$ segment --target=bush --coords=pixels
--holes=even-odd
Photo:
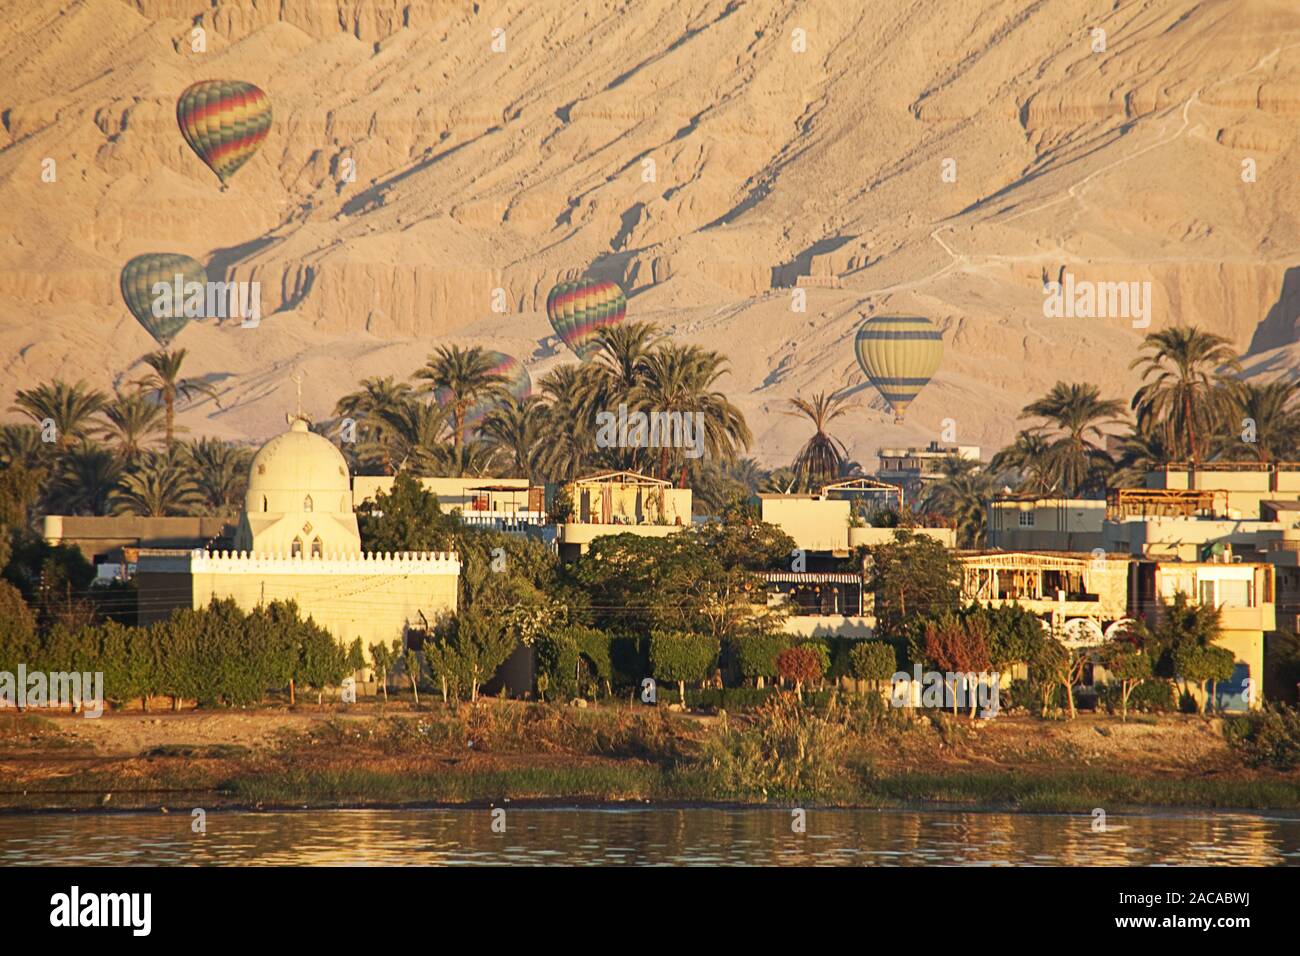
[[[804,684],[819,680],[824,673],[825,664],[823,655],[818,653],[815,647],[807,645],[800,645],[783,650],[777,657],[777,666],[779,677],[794,684],[797,691],[801,692]]]
[[[653,676],[658,680],[678,683],[680,700],[685,705],[685,682],[705,681],[716,667],[720,649],[719,641],[711,637],[684,631],[655,631],[650,636],[650,660],[653,670]]]
[[[571,626],[558,629],[541,636],[536,643],[536,669],[539,677],[545,677],[546,693],[554,699],[568,699],[585,692],[587,688],[578,687],[579,662],[585,661],[595,679],[608,691],[612,679],[611,656],[611,642],[607,634],[597,629],[580,626]]]
[[[1224,734],[1230,745],[1241,755],[1244,762],[1250,767],[1270,767],[1282,770],[1300,769],[1300,710],[1283,705],[1267,705],[1262,711],[1226,718],[1224,725]]]
[[[868,640],[859,642],[849,652],[850,673],[855,679],[877,683],[889,681],[898,670],[895,652],[893,647],[882,642]]]
[[[762,678],[771,680],[777,676],[777,656],[790,646],[791,640],[789,635],[779,633],[750,635],[736,639],[733,643],[736,663],[742,677],[751,680]]]

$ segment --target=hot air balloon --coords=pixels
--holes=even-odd
[[[272,120],[270,100],[261,89],[244,81],[223,81],[196,82],[182,92],[177,102],[177,121],[183,135],[191,147],[219,178],[224,186],[232,175],[251,158],[268,134]]]
[[[599,330],[622,321],[626,312],[626,297],[622,289],[614,282],[589,279],[581,279],[559,283],[549,293],[546,306],[548,317],[557,334],[584,362],[598,349],[597,334]]]
[[[491,373],[504,378],[503,385],[511,397],[520,402],[528,398],[532,390],[531,378],[523,363],[514,357],[497,351],[485,350],[484,355],[492,361]],[[500,403],[496,399],[488,399],[477,402],[467,410],[464,423],[467,431],[475,430],[490,411]],[[450,411],[451,392],[441,388],[434,391],[435,398],[439,404]]]
[[[882,316],[872,317],[861,326],[856,336],[855,349],[859,363],[871,384],[876,388],[894,412],[896,422],[901,422],[906,409],[928,382],[940,365],[943,349],[941,332],[930,320],[919,316]]]
[[[202,264],[188,256],[175,253],[149,253],[132,258],[121,271],[120,290],[127,307],[144,328],[165,348],[196,314],[192,308],[187,316],[186,302],[194,293],[194,283],[199,285],[199,296],[206,296],[207,274]],[[197,316],[203,313],[200,305]]]

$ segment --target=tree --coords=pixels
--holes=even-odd
[[[334,411],[335,415],[354,419],[359,426],[363,447],[372,448],[381,464],[382,474],[392,474],[394,470],[395,422],[408,407],[415,404],[412,386],[408,383],[395,381],[394,376],[376,377],[363,379],[358,390],[343,396],[337,401]]]
[[[1094,385],[1057,382],[1046,396],[1024,407],[1020,417],[1038,417],[1047,420],[1041,428],[1051,430],[1052,436],[1048,458],[1052,482],[1066,497],[1077,497],[1085,493],[1104,490],[1106,477],[1113,469],[1113,463],[1104,449],[1105,427],[1119,422],[1125,408],[1119,400],[1101,399],[1099,388]]]
[[[820,680],[824,671],[823,660],[812,648],[804,645],[797,645],[785,649],[778,654],[776,660],[777,672],[783,681],[793,683],[798,699],[802,701],[802,691],[804,684]]]
[[[1011,471],[1016,475],[1017,490],[1024,494],[1047,495],[1054,490],[1059,479],[1053,472],[1051,465],[1051,445],[1043,430],[1035,428],[1018,432],[1012,444],[997,452],[990,462],[989,471],[998,476]]]
[[[132,514],[150,517],[174,516],[191,514],[201,502],[202,498],[184,457],[173,449],[163,452],[152,452],[145,455],[134,469],[130,471],[120,480],[118,488],[109,498],[114,514]]]
[[[213,438],[205,437],[182,445],[183,457],[199,496],[201,507],[210,514],[219,515],[233,514],[240,509],[247,489],[249,471],[253,454],[251,449]]]
[[[152,401],[140,388],[127,392],[116,392],[113,400],[105,405],[101,412],[105,421],[100,430],[100,436],[114,446],[118,454],[126,461],[134,461],[163,431],[162,419],[163,409]]]
[[[389,492],[378,491],[372,501],[363,502],[358,511],[361,536],[365,550],[375,552],[436,551],[449,550],[453,539],[455,519],[442,513],[437,497],[409,473],[399,472]]]
[[[946,547],[936,539],[904,529],[895,531],[893,541],[860,550],[868,577],[867,588],[875,593],[875,607],[879,635],[889,639],[916,637],[926,618],[935,618],[959,608],[961,567]]]
[[[894,647],[881,641],[866,640],[854,644],[849,653],[850,673],[857,680],[869,682],[874,690],[879,690],[881,684],[892,680],[893,676],[897,671],[897,661]]]
[[[940,461],[939,476],[928,488],[921,508],[928,513],[944,515],[954,521],[959,547],[974,548],[982,544],[986,534],[986,516],[988,504],[995,491],[994,479],[980,468],[983,463],[953,456]]]
[[[730,642],[738,670],[743,678],[755,681],[755,687],[763,687],[765,680],[778,676],[777,659],[780,653],[791,646],[791,637],[783,632],[773,631],[741,636]]]
[[[822,392],[814,394],[810,401],[798,396],[787,401],[793,410],[785,414],[807,417],[813,425],[814,433],[797,454],[792,466],[803,485],[811,490],[833,481],[840,473],[848,454],[843,443],[827,433],[826,428],[831,422],[857,407],[857,403],[849,401],[844,394],[832,395]]]
[[[60,456],[57,472],[47,494],[47,506],[52,513],[101,515],[108,512],[110,499],[117,488],[123,472],[121,460],[106,449],[86,441],[81,441]]]
[[[180,371],[188,351],[184,349],[171,351],[165,349],[144,355],[142,360],[152,371],[137,383],[141,388],[153,392],[162,403],[165,411],[165,440],[168,448],[174,443],[176,434],[175,415],[178,404],[188,404],[199,396],[211,397],[220,408],[220,403],[214,388],[202,380],[181,377]]]
[[[987,673],[991,664],[985,623],[978,617],[970,617],[964,620],[959,615],[949,613],[927,623],[924,634],[923,658],[941,673],[955,675],[951,685],[953,714],[957,713],[959,698],[957,681],[964,683],[972,720],[976,713],[976,697],[974,689],[969,686],[969,675]],[[950,685],[945,675],[945,687]]]
[[[400,655],[400,640],[395,638],[391,646],[381,642],[369,645],[370,654],[385,701],[388,701],[388,674]]]
[[[1213,433],[1231,405],[1235,382],[1228,374],[1242,371],[1240,362],[1228,338],[1190,326],[1174,326],[1147,335],[1143,342],[1144,355],[1133,360],[1129,368],[1140,368],[1144,383],[1133,397],[1132,405],[1140,422],[1146,422],[1163,430],[1166,444],[1177,456],[1193,462],[1201,460],[1206,436]]]
[[[414,706],[419,709],[418,687],[420,675],[420,654],[413,648],[407,648],[404,660],[413,695]],[[446,697],[446,692],[444,688],[444,701]],[[424,650],[428,653],[427,645]]]
[[[1213,708],[1213,699],[1216,683],[1231,679],[1235,668],[1235,655],[1227,648],[1191,642],[1185,642],[1174,648],[1172,658],[1176,673],[1181,680],[1197,684],[1199,691],[1197,700],[1199,713],[1204,714]],[[1212,685],[1207,691],[1207,683]]]
[[[539,383],[544,408],[541,423],[543,449],[539,463],[540,470],[553,481],[573,480],[581,476],[595,456],[595,418],[601,379],[599,370],[590,365],[562,365],[548,373]]]
[[[536,470],[538,459],[542,451],[541,442],[544,414],[540,399],[530,396],[521,402],[512,397],[486,414],[480,426],[480,432],[489,443],[498,449],[509,460],[509,469],[515,476],[532,478]]]
[[[1266,462],[1294,460],[1300,450],[1300,412],[1290,405],[1296,394],[1295,384],[1285,379],[1262,383],[1238,383],[1231,391],[1232,414],[1227,428],[1217,432],[1210,444],[1213,451],[1228,459]]]
[[[72,385],[61,379],[49,384],[42,384],[34,388],[17,391],[15,401],[11,409],[28,415],[39,429],[45,430],[47,421],[55,429],[54,440],[61,449],[71,448],[80,440],[89,438],[95,425],[94,417],[101,412],[107,403],[107,397],[103,392],[89,388],[82,380]]]
[[[640,409],[656,413],[678,413],[698,416],[703,425],[703,436],[695,436],[703,453],[716,460],[729,461],[752,443],[752,435],[741,411],[721,392],[714,389],[718,381],[727,371],[727,361],[721,354],[694,346],[663,343],[658,346],[647,359],[644,379],[631,396],[633,403]],[[680,462],[679,487],[685,487],[687,472],[685,450],[661,447],[658,477],[669,479],[670,461]]]
[[[501,401],[508,397],[505,376],[493,371],[494,361],[488,353],[477,346],[466,350],[454,346],[441,346],[428,356],[425,366],[415,372],[415,378],[429,383],[429,389],[436,394],[440,392],[445,396],[443,403],[450,409],[452,418],[453,452],[458,476],[464,474],[462,451],[465,441],[466,415],[473,406],[484,401]]]
[[[1152,659],[1136,641],[1117,638],[1104,645],[1100,657],[1100,661],[1114,679],[1120,682],[1121,713],[1123,722],[1127,720],[1127,707],[1132,694],[1136,688],[1153,676],[1154,672]]]
[[[653,675],[657,680],[677,682],[679,690],[679,701],[685,706],[685,685],[687,681],[698,682],[706,680],[715,668],[720,649],[718,641],[705,635],[682,631],[654,630],[650,635],[650,659]]]

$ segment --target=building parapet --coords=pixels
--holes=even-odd
[[[278,554],[259,554],[237,551],[164,551],[141,549],[137,573],[160,572],[279,575],[382,575],[443,574],[458,575],[461,568],[458,553],[452,552],[366,552],[318,557],[293,556]]]

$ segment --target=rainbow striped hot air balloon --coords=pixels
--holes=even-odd
[[[191,318],[185,315],[184,304],[194,283],[206,288],[207,274],[201,263],[186,255],[174,253],[149,253],[132,258],[120,273],[120,290],[127,307],[145,329],[164,347],[187,325]]]
[[[901,421],[906,409],[928,382],[941,363],[943,349],[941,332],[930,320],[919,316],[882,316],[872,317],[861,326],[856,336],[855,351],[860,365],[870,382],[880,393],[894,412],[896,421]]]
[[[622,289],[614,282],[587,279],[560,282],[548,295],[546,306],[548,317],[558,336],[585,362],[598,348],[597,335],[600,329],[622,322],[626,312],[626,297]]]
[[[219,178],[224,186],[233,174],[252,157],[268,134],[272,121],[271,103],[266,94],[256,86],[242,81],[213,80],[195,83],[184,90],[177,101],[177,121],[183,135],[191,147]]]
[[[511,397],[520,402],[528,398],[532,391],[532,384],[530,375],[524,364],[514,357],[497,351],[485,350],[484,354],[492,361],[491,373],[505,378],[504,386]],[[466,413],[465,427],[467,432],[477,429],[489,411],[498,405],[498,401],[488,399],[477,403],[469,408]],[[434,393],[435,398],[445,409],[450,405],[451,394],[448,390],[439,388]]]

